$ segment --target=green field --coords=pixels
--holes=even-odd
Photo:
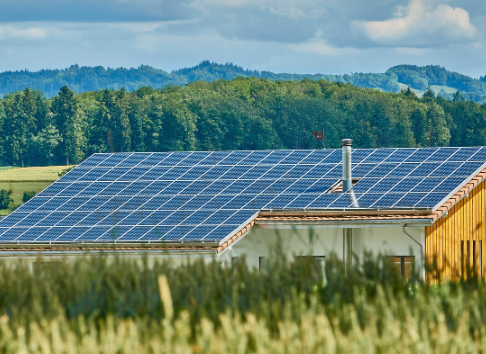
[[[443,85],[431,85],[430,87],[434,92],[438,93],[442,90],[447,93],[456,93],[458,90],[452,87]]]
[[[37,194],[59,178],[58,174],[69,166],[50,166],[46,167],[29,167],[25,168],[9,167],[0,168],[0,189],[11,190],[13,193],[11,197],[16,205],[22,204],[22,196],[25,191],[35,191]],[[4,215],[8,214],[8,210],[0,210],[0,215]]]

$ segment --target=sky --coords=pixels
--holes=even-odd
[[[348,74],[358,72],[384,72],[391,66],[402,64],[428,65],[433,64],[474,77],[486,76],[486,0],[41,0],[0,0],[0,71],[65,68],[75,64],[83,66],[130,67],[148,65],[168,71],[196,65],[204,59],[220,63],[231,62],[247,69],[295,73]]]

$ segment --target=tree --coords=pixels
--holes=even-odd
[[[56,156],[64,156],[66,165],[73,163],[79,163],[84,157],[86,146],[86,138],[84,132],[86,128],[86,119],[84,114],[80,108],[78,101],[73,91],[64,85],[60,90],[59,94],[52,99],[51,110],[54,116],[53,118],[60,137]],[[55,132],[49,128],[52,135]]]
[[[1,189],[0,192],[0,209],[4,210],[9,208],[10,205],[13,201],[12,197],[11,199],[12,191],[13,190],[9,190]]]
[[[34,191],[24,191],[23,194],[22,198],[22,202],[25,203],[29,200],[33,198],[36,194],[36,192]]]

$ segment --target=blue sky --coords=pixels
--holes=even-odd
[[[266,70],[277,72],[341,74],[355,72],[383,72],[390,66],[401,64],[435,64],[476,77],[486,75],[486,1],[480,0],[143,0],[0,0],[0,71],[25,69],[64,68],[73,64],[112,67],[136,67],[145,64],[169,71],[183,67],[192,66],[206,59],[220,63],[231,62],[249,69]]]

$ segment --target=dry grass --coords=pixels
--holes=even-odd
[[[229,267],[214,263],[194,262],[175,268],[170,263],[160,262],[150,265],[142,259],[137,261],[121,259],[109,262],[106,258],[87,258],[64,262],[63,266],[47,263],[31,272],[26,264],[10,264],[0,261],[0,353],[225,353],[484,353],[486,349],[486,288],[482,282],[470,281],[433,286],[405,281],[394,273],[384,271],[379,262],[368,259],[361,268],[355,268],[348,278],[344,277],[342,264],[332,257],[326,265],[326,286],[312,269],[312,263],[289,264],[282,258],[275,258],[264,272],[247,269],[242,261]]]

